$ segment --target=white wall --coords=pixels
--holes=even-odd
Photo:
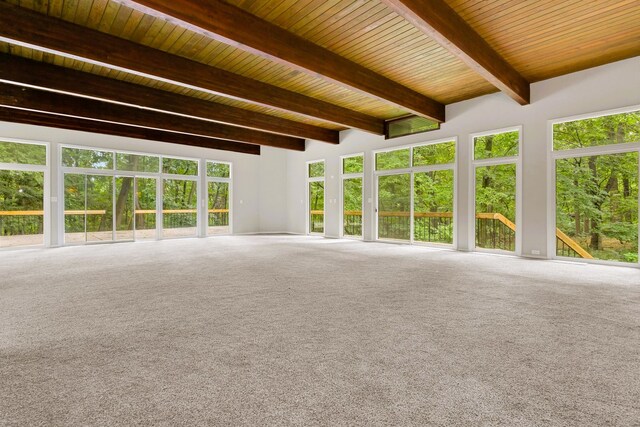
[[[289,152],[287,161],[288,223],[290,232],[305,233],[305,162],[309,160],[326,159],[326,236],[339,236],[339,203],[329,203],[329,199],[339,199],[339,156],[359,152],[365,152],[365,240],[373,239],[373,206],[367,199],[373,198],[372,150],[454,137],[458,137],[457,189],[458,193],[457,218],[457,248],[464,250],[469,248],[468,216],[473,207],[469,200],[470,154],[469,134],[519,125],[523,127],[521,154],[523,163],[522,222],[522,254],[529,257],[534,249],[540,252],[541,256],[547,257],[547,200],[548,120],[640,104],[640,57],[630,59],[532,84],[530,105],[520,106],[501,92],[450,105],[446,109],[447,122],[443,124],[440,130],[388,140],[381,137],[354,130],[342,132],[340,145],[336,146],[314,141],[307,143],[307,152]]]
[[[251,233],[261,230],[259,189],[262,179],[261,174],[266,168],[261,168],[261,156],[252,155],[202,148],[105,135],[19,124],[0,122],[0,138],[11,138],[38,141],[50,143],[50,153],[55,156],[59,144],[66,144],[171,155],[233,162],[233,206],[233,223],[234,233]],[[62,203],[62,196],[59,192],[57,165],[58,160],[52,157],[50,175],[52,182],[50,197],[54,200],[50,204],[52,246],[58,245],[58,232],[57,203]]]

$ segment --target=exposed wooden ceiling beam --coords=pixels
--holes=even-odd
[[[76,59],[191,88],[292,112],[379,134],[383,133],[383,121],[374,117],[223,70],[84,27],[0,1],[0,40]]]
[[[0,54],[0,81],[13,82],[28,86],[59,91],[133,105],[210,120],[223,123],[332,143],[339,144],[339,132],[251,111],[173,93],[66,68],[4,54]]]
[[[0,106],[0,121],[50,127],[64,129],[126,137],[198,147],[258,155],[260,154],[260,145],[240,143],[232,141],[182,134],[98,121],[57,115],[33,111],[23,110]]]
[[[463,19],[443,0],[381,0],[393,10],[427,35],[436,41],[495,86],[522,105],[530,104],[530,83],[506,61]]]
[[[302,139],[256,131],[251,129],[230,126],[212,122],[190,118],[85,98],[36,89],[28,88],[6,83],[0,83],[0,105],[43,112],[130,125],[182,133],[256,144],[301,151],[305,151],[305,141]]]
[[[182,26],[195,27],[196,31],[203,32],[217,40],[267,58],[275,62],[298,68],[313,74],[394,104],[422,116],[441,122],[445,121],[445,108],[443,104],[368,69],[312,42],[221,0],[182,0],[178,2],[174,0],[120,0],[120,2],[140,8],[146,13],[165,19],[176,18]]]

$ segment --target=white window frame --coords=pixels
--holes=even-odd
[[[620,261],[600,260],[558,256],[557,251],[556,230],[557,226],[556,209],[556,160],[589,156],[620,154],[634,152],[638,153],[638,177],[640,181],[640,142],[617,144],[561,150],[554,150],[554,125],[562,123],[631,112],[640,110],[640,104],[631,106],[559,118],[547,120],[547,147],[548,157],[547,180],[547,221],[548,225],[547,236],[547,250],[548,258],[579,263],[608,265],[640,268],[640,255],[638,263],[629,263]],[[638,196],[638,213],[640,219],[640,190]],[[639,253],[640,251],[640,220],[638,225]]]
[[[305,164],[306,188],[306,202],[305,206],[306,228],[305,230],[307,235],[323,236],[326,235],[326,218],[327,214],[326,205],[327,200],[326,183],[326,159],[309,160]],[[310,182],[323,182],[324,195],[323,200],[323,233],[312,232],[310,228]],[[322,177],[309,177],[309,164],[322,162],[324,166],[324,173]]]
[[[201,169],[203,177],[203,200],[200,206],[203,208],[202,235],[206,237],[213,237],[223,235],[229,235],[233,234],[233,172],[233,162],[208,159],[204,159]],[[209,182],[228,183],[229,199],[229,210],[228,214],[229,222],[229,232],[224,234],[212,235],[208,235],[208,200]],[[225,164],[229,166],[229,178],[215,177],[208,177],[208,163],[214,163]]]
[[[358,240],[364,240],[364,232],[365,228],[364,215],[364,205],[365,207],[364,198],[364,183],[365,153],[361,152],[357,153],[340,156],[340,187],[339,191],[340,197],[340,206],[339,225],[340,229],[339,234],[339,238],[344,238]],[[361,210],[362,214],[361,221],[361,236],[344,235],[344,181],[350,179],[358,179],[359,177],[362,181],[361,198]],[[362,172],[354,173],[344,173],[344,159],[353,158],[355,157],[362,157],[363,165]]]
[[[469,197],[468,202],[469,212],[468,219],[469,227],[468,246],[471,251],[520,256],[522,255],[522,231],[523,227],[522,218],[522,164],[523,142],[523,125],[518,125],[509,127],[473,133],[469,135],[470,148],[469,153],[470,159],[469,159],[471,170],[469,174]],[[476,171],[478,167],[503,165],[516,164],[516,196],[515,194],[516,211],[515,252],[496,249],[476,247]],[[514,156],[490,158],[488,159],[475,159],[475,138],[511,132],[518,131],[518,155]]]
[[[457,186],[457,178],[459,145],[457,136],[444,138],[416,143],[407,145],[398,146],[372,151],[372,164],[374,200],[374,204],[373,208],[374,230],[373,234],[375,241],[386,243],[405,244],[413,244],[417,245],[457,250],[458,246],[457,231],[458,227],[457,220],[458,197]],[[452,219],[453,227],[452,244],[433,242],[427,242],[415,241],[414,230],[414,175],[417,173],[439,171],[442,170],[453,170],[453,208]],[[379,185],[378,180],[380,176],[399,175],[410,174],[410,238],[406,241],[383,239],[379,237],[378,199]],[[454,163],[423,166],[413,166],[413,150],[420,147],[439,144],[449,142],[454,142],[455,148]],[[376,171],[376,154],[395,151],[409,149],[409,168],[384,170]]]
[[[58,205],[58,219],[59,241],[61,246],[71,246],[128,242],[135,241],[135,224],[134,222],[133,239],[121,240],[116,240],[115,214],[113,215],[112,240],[108,241],[68,243],[65,238],[65,225],[64,208],[65,204],[64,179],[65,174],[97,175],[106,176],[111,176],[113,180],[113,192],[115,198],[115,177],[148,178],[156,178],[156,240],[165,239],[200,237],[203,219],[202,209],[197,209],[196,236],[185,236],[167,237],[163,235],[163,211],[164,183],[165,179],[195,181],[200,186],[202,172],[201,159],[197,158],[126,150],[69,144],[58,144],[58,191],[60,201]],[[109,152],[113,154],[113,163],[112,168],[108,169],[67,167],[62,165],[62,152],[64,148],[81,149],[83,150]],[[122,171],[117,169],[117,153],[153,157],[159,157],[159,172]],[[195,161],[198,166],[198,173],[194,175],[184,175],[163,173],[163,158],[169,158],[182,160]],[[201,200],[201,189],[197,190],[197,197]],[[202,202],[198,202],[196,206],[200,206]]]
[[[1,137],[0,141],[14,143],[29,145],[37,145],[45,147],[45,165],[22,164],[16,163],[0,163],[0,170],[34,172],[40,172],[44,173],[43,188],[43,240],[42,244],[35,245],[13,246],[4,248],[0,248],[0,250],[14,250],[22,248],[46,247],[50,247],[52,243],[51,232],[51,187],[50,183],[51,171],[51,146],[49,142],[43,141],[9,138]]]

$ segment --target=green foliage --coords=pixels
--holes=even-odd
[[[17,143],[13,142],[0,141],[0,163],[10,163],[40,165],[46,165],[46,145]]]
[[[230,165],[226,163],[213,162],[209,161],[207,163],[207,176],[211,177],[230,178]]]
[[[0,211],[30,211],[34,210],[43,211],[43,189],[44,173],[40,172],[14,171],[0,170]],[[30,215],[28,216],[0,216],[0,236],[6,236],[32,234],[42,234],[43,230],[43,215]]]
[[[155,173],[159,173],[159,157],[155,156],[148,156],[131,154],[121,153],[116,153],[116,169],[122,171],[146,172]]]
[[[376,165],[376,170],[383,170],[402,169],[410,167],[410,148],[395,150],[376,153],[375,157]]]
[[[562,150],[616,144],[640,142],[640,111],[630,112],[554,124],[553,129],[554,140],[553,144],[554,150]]]
[[[114,153],[109,151],[90,150],[77,148],[63,147],[62,150],[62,165],[66,167],[88,168],[95,169],[113,169]]]
[[[355,156],[343,158],[343,173],[345,174],[360,173],[364,172],[364,160],[362,155],[357,155],[359,156]]]
[[[455,141],[441,143],[419,146],[413,148],[413,166],[423,166],[444,164],[455,163]]]
[[[343,187],[344,209],[346,211],[361,211],[363,198],[362,199],[363,183],[363,178],[350,178],[343,180]]]
[[[163,173],[179,175],[188,175],[193,176],[198,175],[198,162],[194,160],[178,159],[177,158],[163,157],[162,161],[162,165]]]
[[[386,124],[386,133],[388,138],[392,138],[439,129],[441,125],[437,122],[423,117],[415,116],[412,116],[404,118],[388,121]]]
[[[629,252],[637,255],[638,247],[638,154],[628,153],[569,158],[556,160],[556,226],[575,240],[594,257],[600,259],[629,262]]]
[[[474,160],[482,159],[504,157],[517,156],[519,152],[519,132],[517,131],[508,132],[483,136],[474,138]]]
[[[510,220],[515,223],[516,201],[516,164],[506,164],[504,165],[484,166],[476,168],[476,213],[500,213]]]
[[[308,166],[308,176],[312,178],[317,177],[324,177],[324,161],[317,161],[319,162],[310,163]]]

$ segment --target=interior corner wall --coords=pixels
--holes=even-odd
[[[260,190],[262,179],[261,175],[263,156],[259,156],[239,153],[122,137],[4,122],[0,122],[0,138],[9,138],[50,143],[50,156],[57,152],[59,145],[63,144],[175,156],[199,158],[232,162],[232,210],[233,232],[237,234],[254,233],[261,230],[260,211]],[[59,161],[56,156],[54,161],[50,161],[51,194],[47,198],[50,209],[51,239],[50,246],[58,246],[58,226],[59,222],[57,204],[63,200],[60,190],[57,162]],[[272,157],[267,155],[268,160]]]
[[[339,190],[340,156],[361,152],[365,153],[364,210],[364,238],[371,241],[374,237],[373,150],[383,149],[454,137],[458,137],[456,180],[457,202],[457,246],[461,251],[470,249],[468,218],[473,209],[473,202],[470,198],[470,134],[517,126],[523,126],[521,154],[522,164],[522,255],[531,256],[533,251],[539,251],[541,258],[550,256],[547,239],[548,217],[548,189],[550,185],[547,169],[550,153],[548,144],[550,120],[620,108],[640,104],[640,56],[531,84],[531,105],[521,106],[501,92],[446,106],[447,121],[436,131],[386,140],[382,137],[355,130],[341,131],[341,143],[337,146],[314,141],[308,143],[306,152],[288,152],[287,159],[288,232],[306,234],[306,197],[305,164],[311,160],[325,160],[325,234],[329,237],[339,236]]]
[[[286,150],[269,147],[262,147],[260,159],[259,180],[258,186],[259,190],[259,232],[264,233],[280,233],[287,232],[287,195],[286,191],[287,169],[287,157]]]

